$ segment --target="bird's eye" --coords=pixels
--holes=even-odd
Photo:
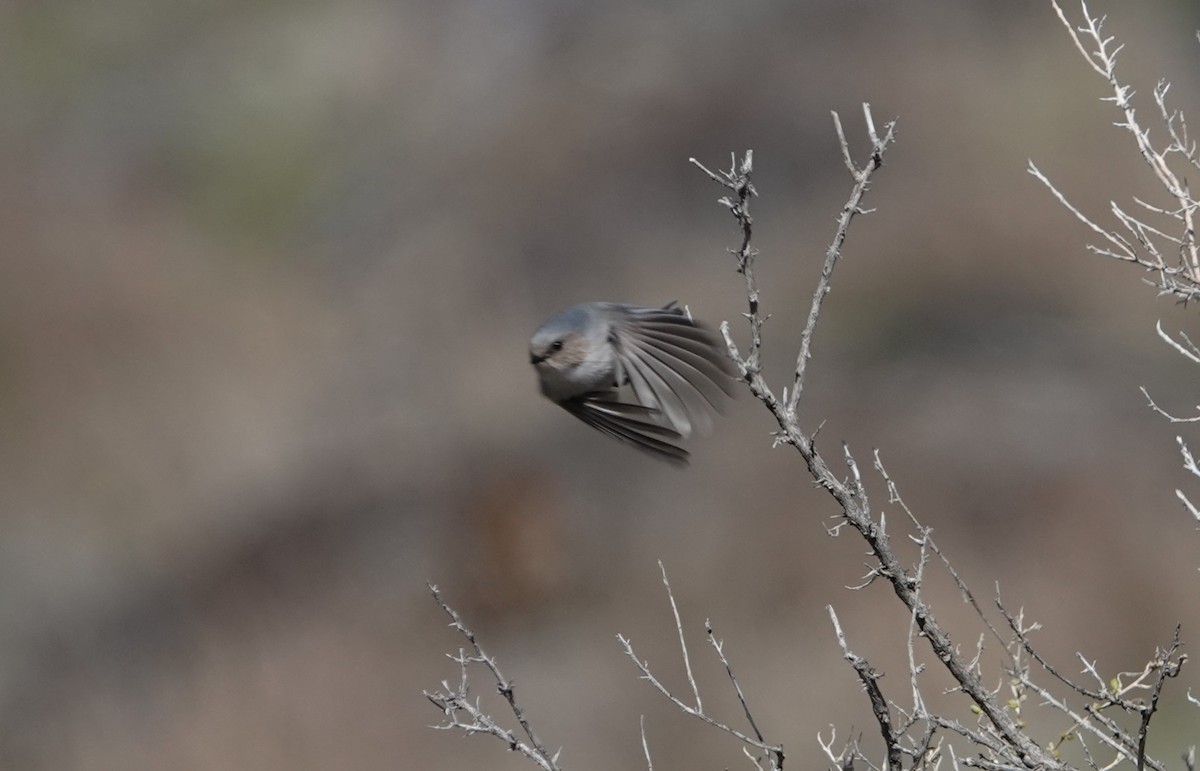
[[[563,346],[563,340],[555,340],[550,346],[553,351],[558,351],[562,350]]]

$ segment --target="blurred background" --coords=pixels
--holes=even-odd
[[[657,559],[670,573],[710,709],[733,723],[739,713],[703,641],[703,619],[712,619],[764,730],[801,768],[819,765],[817,731],[876,735],[867,701],[835,644],[824,605],[834,604],[854,648],[886,672],[888,695],[906,701],[903,611],[886,586],[852,592],[868,561],[855,537],[826,534],[837,511],[788,449],[771,450],[769,414],[743,393],[682,473],[605,439],[539,397],[525,347],[539,321],[575,301],[683,302],[711,325],[730,318],[742,341],[743,284],[725,250],[738,236],[716,187],[686,160],[727,168],[730,151],[754,148],[767,377],[778,390],[790,371],[818,268],[851,184],[838,151],[829,111],[839,110],[856,153],[866,150],[860,103],[871,102],[878,124],[899,117],[898,140],[854,225],[819,328],[801,415],[832,460],[845,440],[865,465],[876,446],[907,500],[985,603],[995,590],[1040,623],[1043,653],[1073,673],[1082,650],[1107,674],[1141,667],[1179,622],[1197,640],[1200,538],[1173,491],[1200,493],[1181,468],[1173,427],[1147,409],[1138,385],[1179,415],[1192,412],[1200,374],[1156,337],[1153,324],[1197,334],[1194,312],[1157,297],[1136,269],[1087,254],[1088,234],[1025,170],[1031,158],[1083,209],[1104,219],[1110,198],[1168,204],[1047,2],[583,2],[576,0],[7,1],[0,6],[0,766],[17,769],[529,769],[496,740],[429,730],[442,717],[420,693],[458,675],[444,655],[460,646],[424,586],[436,582],[512,678],[535,728],[569,768],[644,768],[637,719],[644,714],[656,768],[745,767],[736,744],[679,715],[639,680],[614,638],[623,633],[672,687],[685,687]],[[1196,114],[1199,7],[1189,0],[1093,3],[1126,48],[1119,61],[1156,136],[1151,89],[1160,76],[1173,80],[1175,105]],[[1156,750],[1173,759],[1197,730],[1179,683],[1167,689]],[[941,580],[928,589],[958,642],[970,649],[979,628]],[[874,499],[900,533],[900,515],[872,476]],[[1034,730],[1046,742],[1068,727],[1055,720]],[[930,694],[948,685],[931,670]]]

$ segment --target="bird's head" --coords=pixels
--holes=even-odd
[[[586,360],[589,348],[588,339],[578,331],[566,330],[547,330],[543,328],[534,335],[530,343],[530,362],[540,370],[544,368],[562,371],[573,369]]]
[[[565,311],[547,321],[535,331],[530,342],[530,361],[540,371],[550,371],[567,372],[577,367],[587,359],[590,352],[591,343],[586,331],[590,317],[584,309],[577,306]]]

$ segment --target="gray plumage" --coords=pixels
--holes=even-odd
[[[570,307],[543,323],[531,337],[530,354],[543,395],[595,429],[659,458],[682,466],[688,462],[688,453],[679,443],[694,433],[707,433],[711,428],[711,414],[732,391],[732,367],[713,333],[696,323],[672,303],[660,309],[613,303],[586,303]]]

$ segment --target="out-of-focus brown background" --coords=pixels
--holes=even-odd
[[[791,368],[810,291],[848,186],[828,112],[838,110],[861,154],[861,102],[900,120],[898,141],[853,229],[820,327],[802,416],[834,459],[844,439],[865,463],[873,446],[963,575],[988,600],[998,580],[1007,600],[1043,623],[1044,652],[1074,673],[1082,649],[1107,673],[1139,667],[1178,622],[1197,640],[1199,539],[1173,492],[1197,487],[1181,470],[1172,427],[1145,407],[1138,385],[1181,414],[1194,406],[1198,373],[1154,336],[1154,323],[1195,332],[1194,311],[1155,297],[1136,270],[1085,254],[1088,235],[1024,170],[1031,157],[1083,208],[1103,217],[1110,197],[1165,201],[1047,2],[589,2],[567,1],[14,2],[0,7],[0,765],[25,769],[527,769],[497,741],[428,730],[440,717],[420,693],[457,674],[444,654],[460,646],[425,591],[437,582],[512,676],[533,723],[570,769],[642,767],[637,717],[644,713],[657,767],[742,767],[737,746],[675,713],[638,680],[614,639],[623,632],[674,687],[684,685],[656,559],[669,569],[712,709],[732,722],[739,714],[703,645],[702,620],[712,618],[764,729],[804,768],[818,763],[817,731],[873,730],[866,700],[835,646],[824,605],[834,603],[854,646],[888,673],[889,696],[905,700],[902,611],[884,586],[849,593],[865,570],[861,543],[825,534],[835,510],[787,449],[771,450],[767,413],[743,393],[682,474],[593,433],[538,397],[525,346],[539,320],[577,300],[685,301],[702,320],[741,319],[743,286],[724,250],[737,236],[713,186],[686,159],[727,166],[729,150],[755,148],[767,373],[777,387]],[[1193,2],[1094,3],[1127,47],[1120,60],[1151,126],[1153,82],[1170,76],[1177,105],[1196,113],[1199,11]],[[1172,758],[1197,726],[1178,684],[1167,691],[1159,751]],[[960,643],[971,648],[978,634],[952,590],[930,587]],[[1067,727],[1057,721],[1036,729],[1045,742]]]

